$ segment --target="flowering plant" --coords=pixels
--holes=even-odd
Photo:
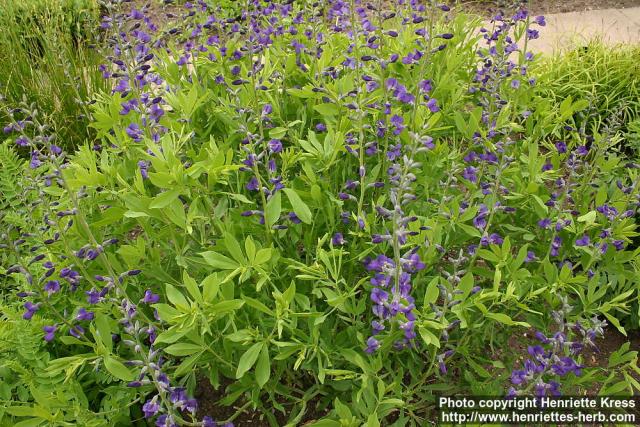
[[[617,129],[593,130],[588,118],[578,116],[589,104],[569,98],[558,105],[544,100],[533,73],[538,59],[526,48],[546,21],[523,10],[494,16],[489,27],[473,31],[477,22],[434,2],[334,0],[298,3],[251,0],[234,9],[215,8],[204,1],[188,2],[160,27],[146,8],[130,8],[128,2],[109,2],[102,23],[108,49],[101,72],[112,84],[92,105],[97,139],[68,154],[56,143],[56,129],[30,104],[7,108],[6,134],[31,159],[15,179],[23,189],[11,197],[19,218],[3,212],[2,259],[16,299],[10,321],[37,323],[44,343],[55,357],[47,371],[52,375],[90,377],[89,388],[114,387],[84,408],[97,416],[142,417],[158,426],[231,424],[246,417],[278,425],[315,421],[316,425],[423,425],[430,416],[435,392],[467,390],[487,394],[559,393],[556,377],[573,378],[583,366],[571,357],[603,332],[603,317],[623,334],[627,331],[618,318],[629,312],[639,252],[631,246],[639,200],[638,164],[611,149]],[[530,361],[510,375],[495,351],[509,335],[536,326],[542,345],[529,348]],[[48,419],[39,406],[13,405],[12,416]],[[543,311],[560,303],[555,331],[547,327]],[[208,407],[209,386],[216,390],[215,411]],[[37,390],[29,392],[41,406]]]

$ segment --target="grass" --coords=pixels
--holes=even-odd
[[[87,101],[98,91],[107,88],[98,69],[100,55],[90,46],[94,41],[99,15],[97,3],[93,0],[30,0],[18,2],[11,0],[0,0],[0,26],[4,29],[0,33],[0,54],[3,59],[0,63],[0,92],[6,99],[7,105],[14,106],[23,100],[36,104],[39,112],[54,119],[60,139],[59,143],[67,148],[90,137]]]
[[[608,119],[616,121],[620,129],[627,137],[625,148],[632,150],[638,155],[638,144],[634,142],[640,128],[640,61],[640,46],[627,45],[607,46],[597,39],[576,50],[565,52],[549,57],[537,70],[539,85],[548,97],[560,102],[570,96],[574,99],[585,99],[591,102],[591,114],[601,118],[599,130],[606,126]]]

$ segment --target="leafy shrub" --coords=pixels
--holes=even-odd
[[[637,234],[638,164],[613,148],[621,134],[615,127],[595,132],[590,116],[578,117],[590,104],[585,98],[551,98],[530,70],[538,61],[522,44],[544,20],[521,11],[493,21],[491,29],[477,31],[480,22],[439,7],[403,4],[368,10],[342,1],[307,3],[248,2],[241,17],[218,10],[211,15],[204,1],[189,5],[174,27],[161,32],[142,10],[110,8],[112,63],[104,69],[113,90],[100,94],[92,110],[98,141],[67,155],[51,137],[55,131],[30,103],[8,110],[12,140],[32,152],[14,213],[25,222],[12,221],[3,236],[4,285],[19,292],[7,304],[23,316],[46,343],[52,372],[78,377],[89,404],[67,405],[63,414],[115,412],[126,420],[143,416],[159,425],[214,425],[191,396],[206,381],[222,394],[216,405],[234,408],[216,421],[232,422],[252,410],[269,425],[423,425],[433,419],[434,397],[440,393],[495,395],[577,393],[598,381],[606,392],[633,394],[636,390],[637,354],[624,347],[611,357],[612,373],[584,368],[584,351],[594,344],[607,321],[625,335],[624,319],[637,298],[638,250],[627,246]],[[49,419],[36,395],[26,396],[11,373],[9,420],[37,424]],[[541,344],[529,350],[533,359],[523,367],[497,350],[534,327]]]

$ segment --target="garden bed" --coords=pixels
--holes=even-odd
[[[528,43],[544,31],[545,20],[522,9],[508,11],[489,32],[480,28],[480,20],[440,5],[427,10],[415,2],[389,3],[380,11],[347,1],[218,3],[214,11],[202,0],[162,9],[129,2],[104,9],[96,92],[76,95],[87,110],[88,138],[62,136],[66,120],[30,100],[2,99],[4,136],[0,152],[0,424],[30,426],[49,424],[186,426],[423,426],[439,422],[439,396],[514,398],[570,395],[637,396],[640,391],[639,287],[640,126],[635,50],[594,45],[562,56],[540,57],[528,51]]]

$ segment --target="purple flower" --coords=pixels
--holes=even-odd
[[[524,261],[525,263],[529,263],[537,259],[537,257],[533,251],[528,251]]]
[[[585,234],[580,238],[576,240],[575,245],[580,247],[587,246],[591,243],[590,242],[589,236]]]
[[[144,294],[144,296],[142,300],[140,300],[144,303],[149,304],[153,304],[158,302],[160,298],[159,295],[153,293],[151,290],[147,289]]]
[[[440,108],[438,107],[436,99],[432,98],[430,99],[429,99],[426,105],[432,113],[436,113],[436,112],[440,111]]]
[[[566,153],[567,149],[567,146],[565,142],[563,141],[559,141],[555,143],[555,146],[558,152],[559,153],[561,154]]]
[[[143,179],[147,179],[149,178],[148,173],[149,162],[148,162],[144,160],[137,161],[137,165],[140,171],[140,173]]]
[[[276,139],[271,139],[268,144],[269,148],[272,153],[278,153],[282,152],[283,148],[281,141]]]
[[[555,236],[552,242],[551,247],[550,255],[555,257],[559,255],[559,250],[561,246],[562,242],[562,240],[559,236]]]
[[[402,145],[399,143],[395,145],[390,145],[388,150],[387,153],[387,158],[392,161],[401,156],[402,152],[401,153]]]
[[[87,295],[87,299],[88,303],[94,305],[99,303],[102,299],[101,293],[99,292],[94,288],[93,287],[90,291],[86,291],[85,294]]]
[[[589,149],[585,146],[584,145],[576,148],[576,154],[580,156],[584,156],[588,154]]]
[[[390,122],[395,128],[394,132],[392,132],[396,135],[399,135],[404,129],[404,120],[402,116],[397,115],[393,115],[390,120]]]
[[[380,345],[379,341],[373,337],[369,337],[367,341],[367,347],[365,348],[365,352],[370,354],[375,352],[375,351],[379,349]]]
[[[388,301],[389,294],[385,291],[377,287],[372,290],[371,295],[371,300],[375,303],[381,305]]]
[[[541,219],[543,220],[538,221],[538,225],[540,228],[547,229],[550,227],[551,223],[551,219],[547,218]]]
[[[486,205],[482,204],[481,205],[478,211],[478,212],[473,220],[473,225],[477,228],[481,230],[482,230],[486,227],[487,223],[487,217],[489,213],[487,208]]]
[[[466,179],[470,181],[470,182],[477,183],[478,179],[477,174],[477,170],[474,166],[469,166],[463,170],[462,176]]]
[[[45,333],[44,339],[48,342],[52,341],[55,337],[55,333],[57,329],[57,325],[51,325],[49,326],[45,326],[42,328]]]
[[[256,177],[252,177],[248,183],[246,185],[246,189],[250,191],[255,191],[259,190],[259,183]]]
[[[420,81],[419,86],[420,90],[423,92],[427,93],[431,91],[432,89],[432,81],[427,79],[428,80],[424,80]]]
[[[156,396],[151,400],[147,401],[143,406],[142,408],[144,415],[145,418],[150,418],[157,414],[160,409],[160,406],[157,401],[157,396]]]
[[[85,308],[80,308],[77,315],[76,316],[76,320],[79,321],[89,321],[93,320],[94,316],[94,313],[86,310]]]
[[[612,243],[618,252],[622,250],[625,248],[625,244],[623,240],[614,240]]]
[[[341,246],[345,244],[346,242],[342,234],[338,232],[334,234],[331,241],[334,246]]]
[[[47,282],[44,286],[44,291],[46,291],[47,292],[49,296],[53,294],[58,292],[60,289],[60,285],[59,281],[55,280],[52,280]]]
[[[126,134],[136,142],[141,142],[143,133],[138,124],[134,123],[131,123],[125,130]]]
[[[39,309],[40,308],[40,304],[33,304],[32,302],[28,301],[24,303],[23,307],[27,310],[23,315],[23,319],[28,320],[30,320],[33,316]]]

